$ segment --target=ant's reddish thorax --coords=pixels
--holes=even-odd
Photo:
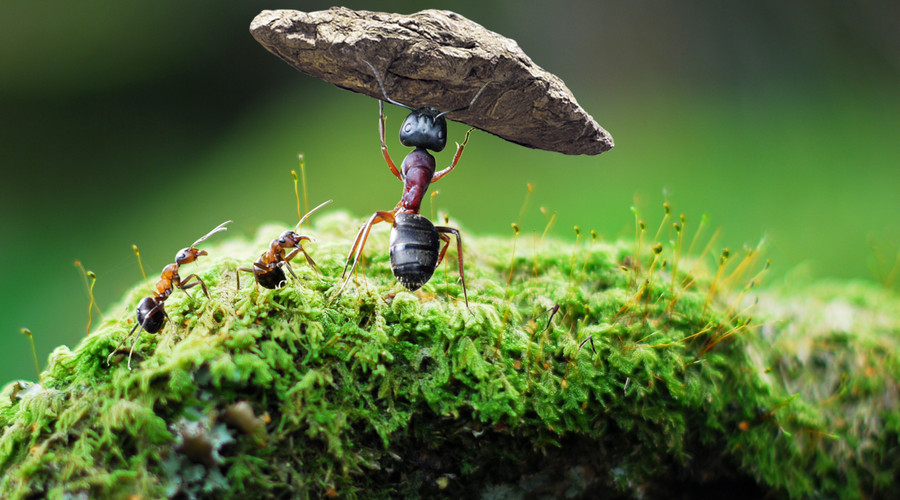
[[[419,213],[421,203],[434,175],[435,169],[435,158],[425,149],[417,148],[406,156],[401,167],[401,173],[404,179],[404,192],[400,204],[404,210],[413,213]]]

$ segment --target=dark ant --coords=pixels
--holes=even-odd
[[[450,242],[449,234],[455,235],[457,240],[459,271],[467,308],[468,303],[464,277],[462,243],[458,229],[442,226],[435,226],[425,217],[419,214],[421,202],[430,184],[441,179],[455,167],[467,143],[471,130],[467,131],[463,143],[459,144],[450,166],[437,172],[435,159],[428,151],[440,152],[446,147],[447,125],[445,115],[470,108],[490,82],[486,83],[475,95],[467,106],[449,111],[443,112],[431,107],[412,108],[389,98],[381,79],[371,62],[364,61],[372,71],[386,101],[411,111],[400,128],[399,138],[402,145],[416,148],[406,156],[398,170],[388,153],[385,138],[385,120],[383,112],[383,101],[379,100],[379,129],[382,154],[392,173],[405,184],[402,198],[393,210],[375,212],[360,229],[347,258],[342,279],[347,275],[348,265],[351,275],[357,264],[372,226],[380,222],[392,223],[390,239],[390,258],[392,271],[399,282],[410,291],[415,291],[427,282],[444,257]],[[348,283],[349,277],[339,290],[338,295]]]
[[[205,295],[209,299],[208,289],[200,277],[196,274],[192,274],[182,279],[178,273],[180,266],[193,262],[200,256],[208,255],[206,251],[195,248],[199,244],[217,232],[228,230],[224,226],[233,221],[226,221],[221,224],[202,237],[195,241],[190,247],[182,249],[176,254],[175,263],[169,264],[164,268],[158,281],[153,295],[146,297],[139,302],[136,312],[137,322],[128,334],[110,354],[107,359],[108,365],[112,357],[138,327],[152,334],[159,332],[168,316],[164,308],[164,303],[175,287],[186,292],[190,288],[200,285]],[[138,338],[135,339],[129,352],[128,368],[131,369],[130,363]]]
[[[289,262],[301,252],[311,267],[321,274],[321,272],[315,262],[302,246],[302,240],[312,241],[311,237],[304,235],[300,235],[295,232],[309,216],[320,208],[330,203],[333,200],[328,200],[313,209],[300,219],[294,230],[285,231],[276,239],[271,240],[268,251],[263,253],[257,261],[253,263],[252,268],[238,268],[237,271],[253,273],[256,282],[265,288],[272,289],[281,288],[286,282],[286,277],[282,268],[286,267],[294,279],[298,279]],[[284,251],[289,248],[294,249],[286,255]],[[240,289],[240,283],[236,273],[237,281],[237,288]]]

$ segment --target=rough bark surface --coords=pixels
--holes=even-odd
[[[515,41],[488,30],[456,13],[442,10],[427,10],[408,15],[353,10],[340,7],[309,13],[291,10],[262,11],[251,23],[250,32],[265,48],[299,70],[340,87],[380,99],[384,96],[366,60],[379,72],[390,98],[412,107],[428,106],[444,111],[465,107],[487,81],[492,82],[469,109],[448,114],[448,118],[464,123],[525,146],[568,154],[599,154],[613,148],[613,139],[578,103],[561,79],[537,66],[519,47]]]

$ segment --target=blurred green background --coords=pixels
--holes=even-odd
[[[632,205],[638,205],[653,229],[661,217],[664,196],[695,225],[704,213],[723,233],[716,247],[754,245],[765,236],[773,270],[768,283],[824,277],[886,281],[900,242],[900,35],[895,2],[615,2],[603,1],[535,2],[458,0],[427,5],[454,10],[517,41],[535,62],[563,79],[585,109],[615,137],[616,149],[596,157],[573,157],[527,149],[476,130],[456,171],[433,187],[441,192],[434,204],[471,234],[510,234],[530,181],[535,189],[521,227],[528,233],[545,225],[539,206],[559,214],[552,233],[573,240],[572,226],[597,230],[606,240],[633,234]],[[402,186],[386,168],[377,143],[377,102],[300,74],[263,49],[247,32],[251,19],[263,8],[326,9],[332,2],[158,2],[154,3],[29,1],[0,3],[0,214],[0,335],[0,384],[15,378],[35,379],[27,339],[17,332],[25,325],[35,332],[41,364],[56,344],[75,345],[85,334],[88,297],[74,260],[79,259],[100,278],[94,293],[105,309],[141,279],[130,245],[139,244],[151,280],[182,248],[223,220],[234,219],[228,235],[252,235],[263,221],[291,222],[297,218],[289,170],[297,168],[296,153],[306,153],[311,205],[330,198],[359,217],[396,205]],[[347,7],[408,13],[427,7],[416,1],[349,1]],[[397,162],[408,152],[395,138],[404,110],[388,107],[389,148]],[[450,140],[460,140],[466,127],[451,123]],[[449,163],[452,146],[437,156],[439,164]]]

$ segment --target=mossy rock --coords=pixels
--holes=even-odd
[[[425,288],[412,294],[395,283],[388,264],[386,229],[372,233],[361,275],[338,296],[339,278],[356,223],[344,214],[331,214],[308,232],[319,242],[308,247],[324,273],[320,276],[299,261],[294,267],[300,278],[275,291],[258,288],[244,274],[237,290],[234,269],[251,263],[284,228],[265,226],[254,241],[204,242],[210,255],[189,266],[208,284],[212,300],[176,290],[165,304],[170,320],[159,334],[141,333],[129,371],[126,354],[106,358],[133,326],[134,306],[148,292],[145,284],[135,287],[73,351],[62,345],[54,351],[40,385],[10,384],[4,391],[0,411],[0,497],[109,498],[210,497],[292,498],[297,497],[661,497],[702,495],[818,497],[886,496],[896,490],[900,458],[898,405],[900,301],[893,293],[865,284],[836,284],[779,292],[750,290],[761,264],[753,251],[709,269],[670,244],[534,241],[464,236],[469,307],[464,304],[453,249]]]

